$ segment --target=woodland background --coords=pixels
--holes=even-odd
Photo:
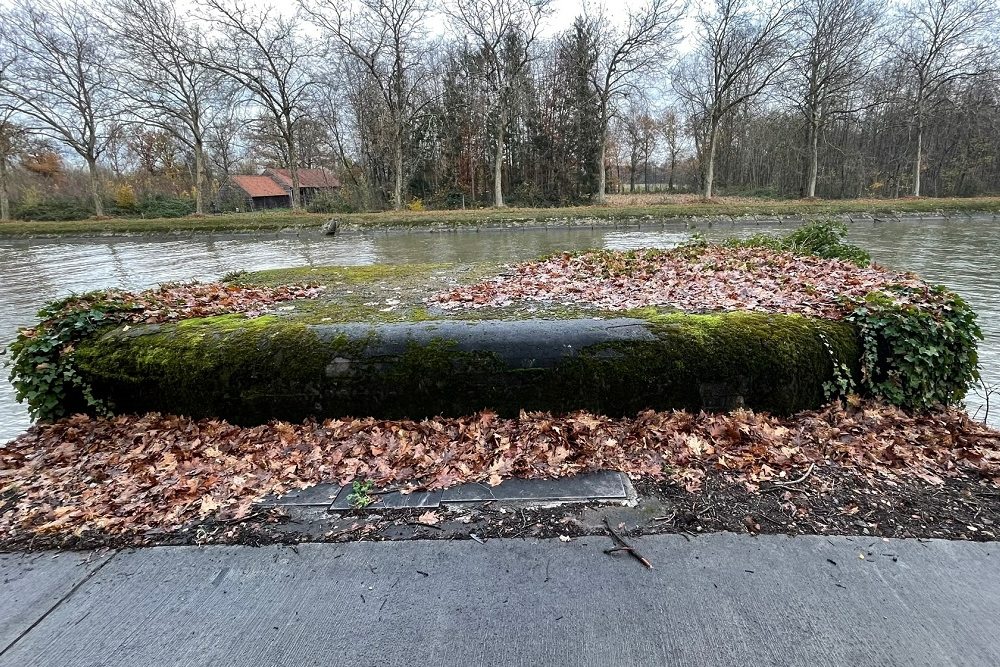
[[[69,219],[109,215],[160,217],[230,210],[240,204],[219,194],[230,173],[255,173],[267,166],[333,169],[343,184],[338,193],[309,203],[317,211],[564,205],[603,201],[608,193],[663,191],[752,196],[840,198],[1000,194],[1000,20],[995,0],[912,0],[889,5],[875,0],[712,0],[687,6],[680,0],[650,0],[623,10],[583,5],[568,28],[556,29],[550,0],[323,0],[303,0],[292,10],[231,0],[205,0],[185,6],[166,0],[17,0],[0,10],[0,212],[4,219]]]

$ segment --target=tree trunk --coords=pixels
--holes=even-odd
[[[394,165],[395,176],[393,202],[394,209],[398,211],[402,209],[403,171],[403,152],[402,139],[396,141]]]
[[[676,154],[671,150],[670,164],[668,180],[668,189],[671,193],[674,189],[674,176],[676,164]]]
[[[815,198],[818,171],[818,124],[815,116],[815,112],[813,112],[808,131],[809,149],[809,159],[806,194],[808,198]]]
[[[606,163],[606,132],[603,132],[599,143],[598,160],[598,170],[599,170],[597,190],[595,194],[595,199],[597,204],[606,204],[606,188],[607,184]]]
[[[194,143],[195,175],[195,215],[204,215],[205,168],[205,159],[203,142],[199,136]]]
[[[711,124],[708,139],[707,162],[705,171],[704,196],[706,199],[710,199],[713,193],[714,177],[714,166],[717,138],[717,123],[713,117]]]
[[[101,187],[100,178],[97,167],[96,157],[87,157],[86,160],[88,167],[91,192],[94,204],[95,216],[100,217],[104,217],[104,211],[103,202],[101,194]]]
[[[7,163],[7,154],[0,155],[0,221],[10,221],[9,185],[9,179]],[[3,141],[2,137],[0,137],[0,141]]]
[[[913,197],[919,197],[921,193],[921,172],[922,150],[922,138],[923,124],[922,109],[918,108],[917,112],[916,133],[916,153],[914,165],[914,174]]]
[[[292,210],[298,210],[302,208],[298,161],[298,149],[296,139],[294,133],[294,127],[290,117],[285,117],[285,139],[287,144],[289,163],[289,170],[292,184],[290,196]]]
[[[502,175],[502,171],[504,151],[504,136],[505,124],[502,119],[498,126],[498,132],[496,149],[494,163],[494,207],[501,208],[505,207],[503,198]]]

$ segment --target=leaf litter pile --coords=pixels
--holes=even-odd
[[[241,427],[217,420],[197,420],[153,414],[104,419],[78,415],[50,425],[37,426],[0,449],[0,544],[22,543],[31,539],[97,534],[138,537],[174,532],[205,519],[239,521],[253,511],[255,500],[322,482],[368,479],[376,488],[437,489],[464,482],[498,483],[506,477],[554,478],[603,469],[621,470],[637,479],[662,480],[698,493],[707,476],[726,478],[749,494],[816,468],[848,471],[861,485],[876,488],[905,486],[916,478],[936,487],[958,479],[988,490],[1000,486],[1000,434],[957,410],[916,416],[874,403],[854,399],[785,419],[743,410],[725,414],[645,411],[634,418],[609,418],[581,412],[558,417],[543,413],[523,414],[515,420],[482,413],[462,418],[416,421],[340,420]]]
[[[504,307],[516,303],[587,305],[614,311],[654,306],[697,312],[739,310],[840,319],[846,314],[844,301],[864,298],[869,292],[897,286],[925,289],[927,285],[913,274],[896,272],[880,267],[861,268],[851,262],[756,247],[736,248],[709,246],[703,248],[683,247],[672,251],[644,250],[629,252],[596,251],[577,255],[565,254],[541,261],[516,264],[505,274],[474,285],[462,286],[428,300],[443,309]]]
[[[322,287],[305,284],[296,284],[273,287],[246,286],[214,282],[210,283],[167,283],[152,289],[139,292],[111,289],[74,296],[63,301],[51,316],[58,317],[67,313],[97,308],[108,311],[118,322],[136,324],[153,324],[187,319],[239,313],[252,317],[259,315],[269,306],[285,301],[314,298],[322,291]]]

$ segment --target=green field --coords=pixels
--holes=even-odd
[[[336,218],[347,228],[389,228],[393,227],[507,225],[539,223],[553,223],[576,218],[613,221],[648,217],[661,218],[682,218],[694,216],[775,216],[861,213],[876,214],[952,212],[971,212],[1000,213],[1000,197],[830,200],[775,200],[738,197],[631,205],[627,196],[617,196],[615,200],[623,205],[552,208],[517,208],[460,210],[396,211],[372,213],[335,214],[294,213],[287,211],[230,214],[196,217],[149,219],[115,219],[44,222],[15,221],[0,223],[0,236],[21,237],[56,235],[117,235],[163,233],[266,231],[317,226],[329,218]],[[649,200],[636,196],[636,202]]]

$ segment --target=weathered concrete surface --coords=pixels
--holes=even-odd
[[[510,478],[493,487],[483,483],[470,483],[453,486],[443,491],[422,491],[406,494],[395,491],[386,493],[374,488],[369,493],[376,500],[368,509],[375,511],[388,508],[437,508],[443,503],[481,503],[494,501],[563,502],[575,502],[593,500],[627,500],[627,477],[621,472],[606,470],[555,479],[527,479]],[[267,506],[296,507],[327,507],[332,510],[341,511],[353,509],[351,502],[353,485],[320,484],[306,489],[292,491],[282,496],[266,498],[261,504]]]
[[[399,542],[259,548],[159,548],[119,554],[0,657],[2,667],[41,665],[431,665],[895,665],[1000,665],[1000,576],[1000,544],[833,538],[750,537],[719,534],[687,540],[682,536],[646,537],[634,542],[657,568],[649,572],[629,557],[604,555],[609,539],[597,536],[571,541]]]
[[[83,553],[48,553],[20,554],[0,553],[0,652],[5,650],[56,606],[78,586],[88,579],[106,560],[105,556]]]
[[[468,483],[450,487],[443,492],[441,503],[479,503],[487,501],[533,501],[537,502],[554,501],[620,500],[626,500],[625,482],[626,476],[619,472],[607,470],[554,479],[526,479],[510,478],[493,487],[483,483]]]

